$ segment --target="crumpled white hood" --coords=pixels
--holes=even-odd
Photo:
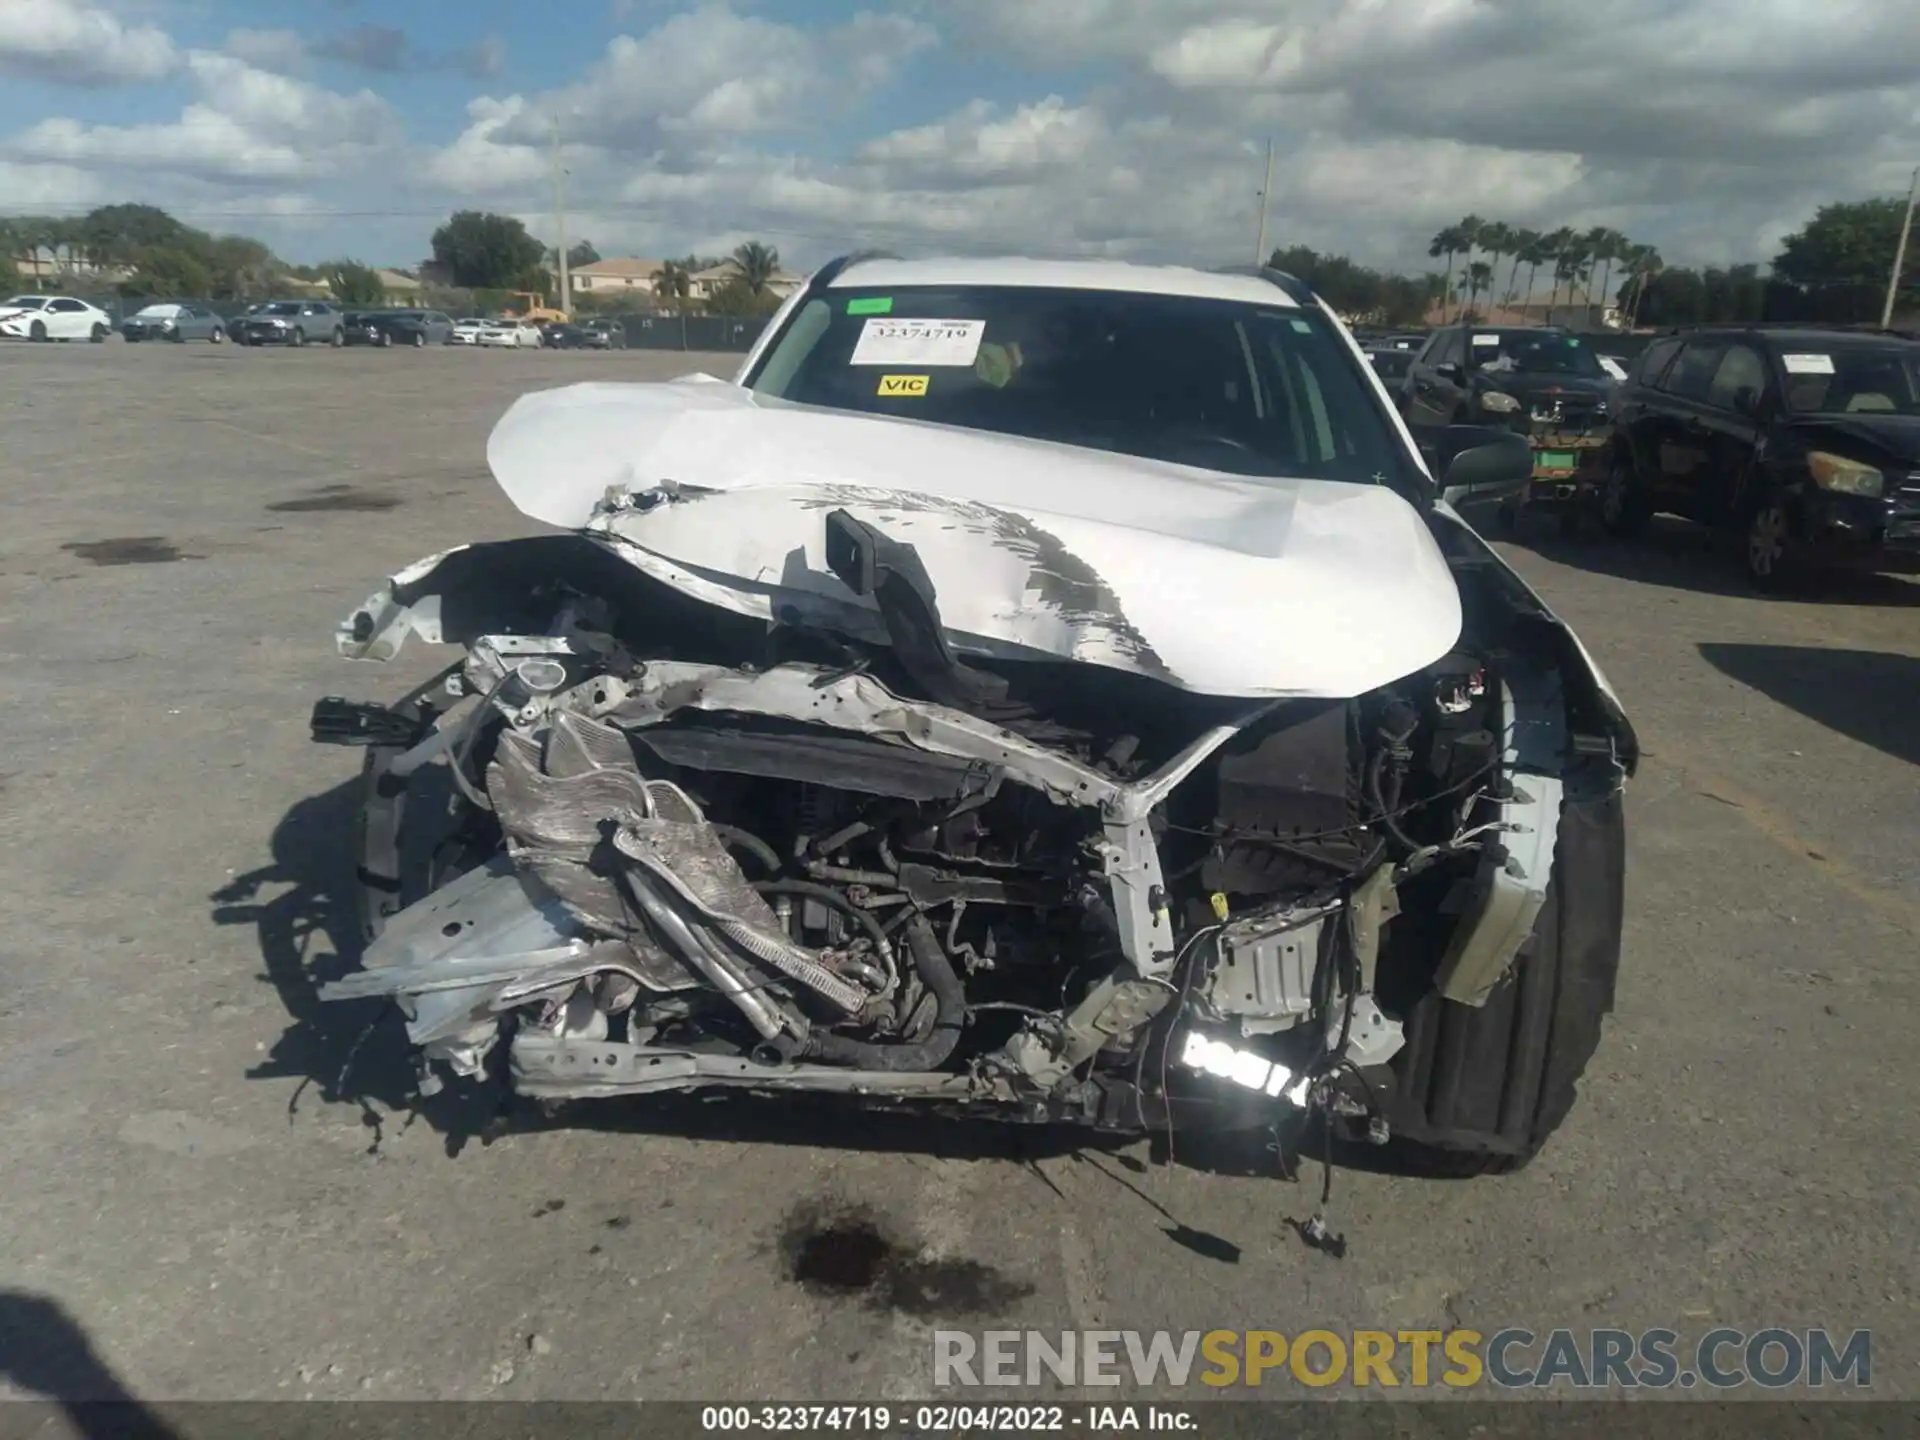
[[[841,584],[824,563],[825,514],[839,508],[917,550],[935,588],[942,619],[957,650],[1015,658],[1066,658],[1146,675],[1202,694],[1352,697],[1401,677],[1446,654],[1461,630],[1460,597],[1440,551],[1416,510],[1386,487],[1310,480],[1256,481],[1066,446],[760,400],[739,386],[704,378],[663,384],[586,383],[524,395],[489,437],[488,463],[509,499],[527,516],[602,537],[638,568],[707,602],[769,620],[786,609],[883,640],[877,609]],[[601,509],[607,491],[646,492],[668,481],[694,491],[645,511]]]

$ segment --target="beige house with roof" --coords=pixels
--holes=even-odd
[[[632,257],[599,260],[586,265],[571,268],[569,274],[571,288],[576,292],[600,295],[639,291],[650,294],[665,261]]]
[[[741,275],[740,266],[730,258],[714,266],[695,272],[690,278],[691,297],[698,300],[710,300],[717,291]],[[779,269],[767,280],[766,291],[783,299],[792,294],[804,284],[805,278]]]

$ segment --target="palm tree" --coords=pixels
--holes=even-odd
[[[1549,309],[1558,304],[1560,282],[1566,277],[1561,272],[1567,256],[1575,242],[1575,233],[1567,227],[1562,227],[1543,236],[1543,248],[1545,252],[1542,263],[1550,266],[1550,274],[1554,280],[1549,299]]]
[[[1601,225],[1590,230],[1584,238],[1592,259],[1601,266],[1600,301],[1603,311],[1607,303],[1607,287],[1613,263],[1626,257],[1630,248],[1630,241],[1622,232]],[[1589,304],[1593,302],[1592,290],[1589,289]]]
[[[1483,225],[1479,237],[1481,248],[1487,252],[1488,259],[1496,277],[1501,259],[1512,251],[1516,235],[1514,228],[1504,222],[1491,222]],[[1487,291],[1490,304],[1498,303],[1494,284],[1490,282]]]
[[[1561,282],[1566,284],[1567,304],[1572,304],[1576,286],[1586,281],[1591,273],[1591,253],[1583,237],[1573,235],[1557,253],[1554,273],[1556,296]]]
[[[1540,237],[1538,232],[1530,229],[1515,227],[1509,229],[1507,237],[1508,243],[1507,252],[1513,257],[1508,280],[1501,300],[1502,305],[1511,305],[1517,293],[1517,277],[1520,266],[1526,262],[1528,252],[1538,244]]]
[[[1470,248],[1472,238],[1457,225],[1443,228],[1432,237],[1428,253],[1430,258],[1445,258],[1445,287],[1440,298],[1441,310],[1440,318],[1443,325],[1447,319],[1447,299],[1451,292],[1453,281],[1453,259],[1461,250]]]
[[[1484,247],[1484,234],[1488,227],[1488,222],[1476,214],[1469,213],[1460,220],[1457,227],[1464,239],[1461,282],[1464,287],[1467,280],[1467,266],[1472,262],[1474,250]]]
[[[1477,305],[1478,297],[1484,290],[1491,294],[1495,271],[1493,265],[1485,261],[1473,261],[1467,267],[1466,272],[1469,283],[1469,307]]]
[[[1629,254],[1623,257],[1630,266],[1631,277],[1624,291],[1628,302],[1623,306],[1625,326],[1630,330],[1637,324],[1638,315],[1652,280],[1665,266],[1656,248],[1650,245],[1631,246]]]
[[[684,261],[667,261],[662,265],[653,282],[653,293],[658,297],[669,302],[670,307],[684,314],[686,303],[691,291],[691,267]]]
[[[757,296],[764,292],[768,284],[779,271],[779,255],[776,247],[757,241],[747,241],[736,247],[731,256],[750,292]]]
[[[1537,272],[1541,265],[1551,263],[1554,258],[1553,240],[1549,234],[1529,231],[1530,242],[1524,246],[1518,257],[1528,265],[1528,283],[1526,287],[1524,304],[1530,307],[1533,301],[1537,285]]]

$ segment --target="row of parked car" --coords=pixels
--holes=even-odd
[[[626,347],[625,328],[616,318],[540,325],[525,319],[472,317],[456,319],[441,311],[418,308],[352,310],[319,299],[257,302],[239,314],[228,318],[205,306],[175,302],[149,304],[116,325],[110,313],[75,296],[20,295],[0,303],[0,336],[36,341],[85,340],[100,344],[117,328],[127,341],[238,343],[243,344],[413,346],[466,344],[478,347],[619,349]]]
[[[1655,338],[1625,367],[1594,351],[1589,338],[1555,327],[1447,326],[1424,336],[1369,339],[1370,359],[1413,433],[1439,449],[1453,426],[1497,426],[1526,434],[1534,453],[1534,476],[1525,496],[1502,507],[1498,518],[1510,528],[1528,508],[1553,509],[1572,533],[1596,527],[1621,538],[1639,534],[1656,513],[1669,513],[1737,536],[1745,574],[1765,590],[1840,569],[1920,574],[1920,336],[1906,332],[1748,323],[1678,329]]]

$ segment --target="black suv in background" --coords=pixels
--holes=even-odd
[[[1503,503],[1497,516],[1503,528],[1511,530],[1526,507],[1558,513],[1564,530],[1578,533],[1600,490],[1611,423],[1610,401],[1617,384],[1585,338],[1558,327],[1475,326],[1447,326],[1435,331],[1397,384],[1387,382],[1417,439],[1456,425],[1489,426],[1525,435],[1533,456],[1532,478],[1520,496]]]
[[[1526,431],[1529,421],[1554,419],[1571,424],[1607,417],[1607,396],[1614,383],[1585,339],[1557,327],[1448,326],[1434,332],[1409,369],[1400,391],[1404,415],[1414,425],[1481,424]]]
[[[420,348],[430,344],[443,345],[452,343],[454,321],[442,312],[414,309],[355,312],[346,316],[344,322],[346,343],[387,347],[397,344]]]
[[[1601,519],[1617,535],[1636,534],[1657,511],[1742,534],[1745,571],[1757,586],[1768,588],[1810,571],[1844,568],[1920,573],[1920,341],[1888,332],[1752,326],[1698,328],[1666,335],[1646,347],[1620,388],[1614,441],[1601,497]]]

